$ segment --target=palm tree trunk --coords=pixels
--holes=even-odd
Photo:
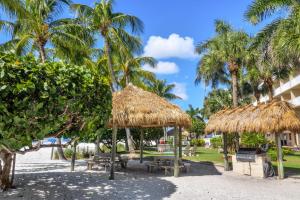
[[[256,89],[254,89],[254,96],[258,104],[260,101],[260,92]]]
[[[239,71],[235,70],[231,72],[232,80],[232,93],[233,103],[233,107],[237,107],[238,105],[238,87],[237,72]]]
[[[98,134],[97,137],[95,145],[95,157],[100,157],[100,146],[99,148],[100,144],[100,137]]]
[[[111,77],[111,86],[112,92],[115,92],[116,88],[114,88],[114,85],[117,83],[116,80],[112,64],[111,52],[111,48],[110,47],[109,42],[106,36],[102,36],[104,37],[105,49],[105,53],[107,57],[107,62],[109,70]]]
[[[73,145],[72,149],[73,147],[73,151],[71,161],[71,171],[74,171],[75,167],[76,155],[76,151],[77,141],[74,141]]]
[[[129,153],[130,152],[133,152],[135,150],[134,146],[134,142],[132,138],[131,133],[129,128],[125,128],[127,140]]]
[[[42,63],[45,63],[46,59],[45,46],[46,45],[40,44],[38,45],[39,49],[39,52]]]
[[[268,96],[270,101],[274,100],[273,99],[273,81],[271,79],[267,79],[269,80],[266,80],[266,82],[268,89]]]
[[[233,103],[233,107],[238,107],[238,75],[237,77],[238,73],[238,68],[235,64],[231,64],[231,68],[230,72],[231,70],[232,82],[232,93]],[[234,140],[235,146],[235,150],[238,151],[239,147],[239,135],[238,133],[234,133],[235,137],[235,142]]]

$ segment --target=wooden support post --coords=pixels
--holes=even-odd
[[[179,158],[182,159],[182,127],[179,127]]]
[[[229,166],[228,155],[227,140],[227,134],[225,133],[223,133],[223,145],[224,161],[224,169],[225,171],[229,171],[230,170]]]
[[[280,133],[275,133],[275,137],[277,148],[277,163],[278,167],[277,165],[278,171],[278,179],[284,179],[284,175],[283,160],[282,146],[280,137]]]
[[[110,175],[109,180],[114,180],[114,167],[115,163],[116,151],[116,146],[117,146],[116,142],[117,136],[117,128],[115,127],[113,127],[112,138],[112,142],[111,157]]]
[[[74,171],[75,167],[76,153],[77,140],[76,142],[75,140],[72,147],[73,153],[72,151],[71,165],[71,171]]]
[[[15,173],[15,169],[16,157],[16,153],[14,153],[13,156],[12,167],[11,182],[11,186],[13,186],[13,184]]]
[[[174,153],[175,157],[174,162],[174,177],[178,177],[179,175],[179,162],[178,147],[178,137],[179,133],[178,131],[178,127],[174,127],[175,132],[174,133]]]
[[[143,149],[144,135],[144,131],[145,130],[141,129],[140,138],[140,163],[143,163]]]

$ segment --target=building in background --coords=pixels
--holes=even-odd
[[[274,99],[276,99],[286,101],[290,103],[295,106],[295,109],[299,116],[300,116],[300,70],[298,70],[286,80],[281,80],[277,82],[274,83]],[[300,147],[300,133],[284,132],[281,135],[281,139],[282,145],[287,146],[292,146],[292,147],[296,146]],[[275,137],[274,134],[267,134],[267,138],[270,140],[275,141]],[[261,102],[266,102],[269,98],[265,96],[261,98]]]

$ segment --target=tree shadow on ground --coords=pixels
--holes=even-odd
[[[162,199],[169,196],[176,191],[176,186],[170,182],[156,177],[137,177],[127,176],[126,174],[118,173],[116,175],[116,180],[108,180],[108,173],[103,174],[95,172],[48,172],[46,173],[31,173],[17,174],[16,176],[15,183],[16,189],[10,190],[4,193],[0,194],[0,199],[4,199],[8,200],[13,199],[53,199],[58,200],[63,199],[67,200],[94,199],[148,199]]]
[[[183,169],[180,173],[180,176],[201,176],[218,175],[222,175],[222,173],[215,167],[214,163],[210,162],[199,162],[187,161],[183,161],[191,164],[191,167],[189,172],[185,172]],[[147,168],[145,164],[139,164],[139,160],[135,160],[130,162],[127,169],[123,170],[124,171],[131,174],[143,175],[146,171],[146,176],[149,175],[147,176],[166,177],[164,170],[154,169],[153,173],[147,172]],[[172,176],[172,173],[169,173],[167,176]]]

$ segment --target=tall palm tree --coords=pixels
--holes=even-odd
[[[62,19],[57,19],[57,16],[62,13],[64,7],[68,7],[72,1],[68,0],[21,0],[17,1],[15,0],[13,5],[7,1],[3,0],[1,3],[2,7],[12,11],[16,16],[16,21],[8,21],[0,20],[0,29],[4,28],[12,33],[12,40],[7,42],[4,46],[13,48],[18,55],[30,51],[38,51],[42,63],[46,62],[46,45],[50,45],[57,49],[61,49],[64,52],[71,49],[80,49],[87,44],[91,45],[93,41],[89,34],[89,31],[82,26],[73,19],[68,18]]]
[[[148,83],[148,87],[149,91],[150,91],[167,100],[171,100],[180,99],[182,98],[176,95],[172,92],[174,89],[176,85],[174,84],[167,84],[166,80],[162,80],[156,79],[152,81],[149,81]]]
[[[100,34],[104,41],[104,50],[107,60],[107,64],[108,68],[111,78],[111,82],[112,90],[115,91],[117,82],[114,72],[114,66],[112,58],[112,51],[114,46],[117,46],[119,50],[130,52],[141,51],[141,43],[140,39],[131,35],[127,31],[129,27],[132,33],[137,34],[143,32],[143,24],[141,20],[134,16],[122,13],[117,12],[113,12],[113,8],[114,0],[102,0],[95,4],[94,8],[81,4],[73,4],[71,7],[77,14],[78,19],[95,34]]]
[[[262,29],[257,35],[257,43],[269,43],[268,47],[273,51],[270,51],[273,61],[273,65],[299,65],[300,49],[300,32],[299,34],[300,22],[299,20],[300,16],[300,2],[296,0],[254,0],[245,13],[245,18],[249,21],[254,24],[258,24],[265,19],[271,16],[276,16],[276,19]]]
[[[223,21],[217,20],[216,19],[215,24],[216,36],[211,39],[197,45],[196,49],[197,53],[202,54],[202,57],[199,63],[196,81],[204,80],[207,84],[211,83],[215,87],[219,82],[226,83],[228,79],[228,71],[231,77],[231,82],[233,102],[234,107],[238,106],[238,76],[239,72],[243,66],[244,58],[247,52],[247,47],[249,43],[249,39],[248,35],[244,32],[240,31],[234,31],[230,25]]]

